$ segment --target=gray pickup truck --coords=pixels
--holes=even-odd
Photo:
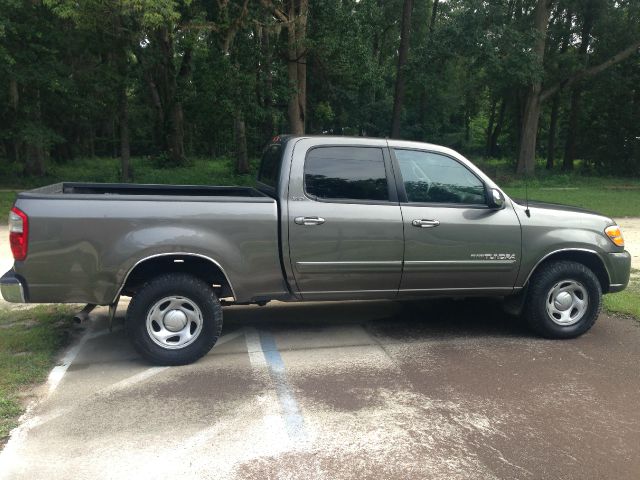
[[[599,313],[603,293],[622,291],[629,281],[630,261],[619,227],[608,217],[576,208],[532,202],[527,205],[509,198],[488,176],[458,153],[440,146],[404,141],[364,138],[279,136],[268,145],[262,159],[256,188],[77,183],[62,183],[20,193],[10,215],[10,241],[16,264],[0,281],[2,296],[10,302],[81,303],[115,306],[122,295],[131,297],[125,325],[136,349],[151,362],[171,365],[193,362],[210,351],[221,332],[223,304],[263,304],[270,301],[401,299],[432,296],[499,296],[524,314],[533,329],[548,338],[573,338],[590,329]]]

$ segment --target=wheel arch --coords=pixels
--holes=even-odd
[[[115,298],[122,294],[131,295],[140,287],[149,280],[163,274],[172,273],[186,273],[205,281],[216,289],[219,298],[230,297],[237,298],[231,282],[222,266],[214,259],[201,254],[186,252],[164,253],[152,255],[139,260],[126,273]]]
[[[602,259],[598,253],[593,250],[574,248],[551,251],[540,259],[534,266],[529,273],[524,283],[524,287],[527,287],[532,276],[541,266],[551,263],[564,260],[576,262],[582,264],[591,270],[597,277],[603,293],[607,293],[611,282],[608,271]]]

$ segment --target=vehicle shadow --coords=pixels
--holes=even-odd
[[[226,307],[224,314],[226,331],[244,327],[252,327],[269,330],[276,333],[317,330],[354,325],[359,325],[373,335],[398,340],[414,340],[453,337],[523,337],[530,338],[534,336],[521,319],[504,313],[499,300],[484,298],[447,299],[437,299],[402,301],[356,301],[300,303],[273,303],[265,307],[249,306],[238,306]]]

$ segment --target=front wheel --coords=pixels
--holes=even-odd
[[[582,264],[570,261],[561,261],[541,266],[539,270],[535,272],[530,282],[525,309],[525,316],[530,326],[537,332],[546,338],[574,338],[588,331],[594,324],[600,312],[602,301],[602,293],[600,284],[596,276],[589,268]]]
[[[146,359],[155,364],[162,365],[182,365],[194,362],[209,352],[216,342],[222,330],[222,308],[211,287],[201,280],[186,274],[168,274],[156,278],[145,284],[132,299],[127,310],[126,328],[135,349]]]

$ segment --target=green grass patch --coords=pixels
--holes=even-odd
[[[69,306],[43,305],[23,310],[11,310],[0,307],[0,444],[6,437],[12,428],[16,426],[18,418],[23,411],[20,395],[27,388],[44,380],[52,367],[57,353],[70,339],[73,309]]]
[[[232,158],[193,158],[188,165],[175,167],[161,166],[155,161],[148,157],[135,157],[131,159],[132,181],[136,183],[211,185],[252,185],[255,181],[255,174],[258,163],[257,159],[251,162],[251,173],[243,175],[235,174]],[[47,175],[40,177],[24,177],[21,172],[22,167],[17,164],[0,164],[0,189],[13,189],[17,187],[27,189],[64,181],[87,182],[100,182],[111,183],[120,182],[120,164],[118,158],[80,158],[67,163],[50,163],[47,168]]]
[[[633,270],[631,279],[628,288],[620,292],[604,296],[604,306],[606,310],[612,313],[620,313],[633,316],[640,321],[640,270]]]
[[[538,161],[537,168],[535,174],[525,178],[515,176],[513,164],[504,159],[481,159],[474,162],[508,193],[513,198],[524,199],[527,189],[529,199],[577,206],[598,212],[611,217],[640,216],[640,177],[617,177],[605,175],[597,175],[592,171],[586,170],[581,166],[581,162],[577,162],[576,171],[568,173],[557,169],[548,171],[544,168],[544,162]]]

